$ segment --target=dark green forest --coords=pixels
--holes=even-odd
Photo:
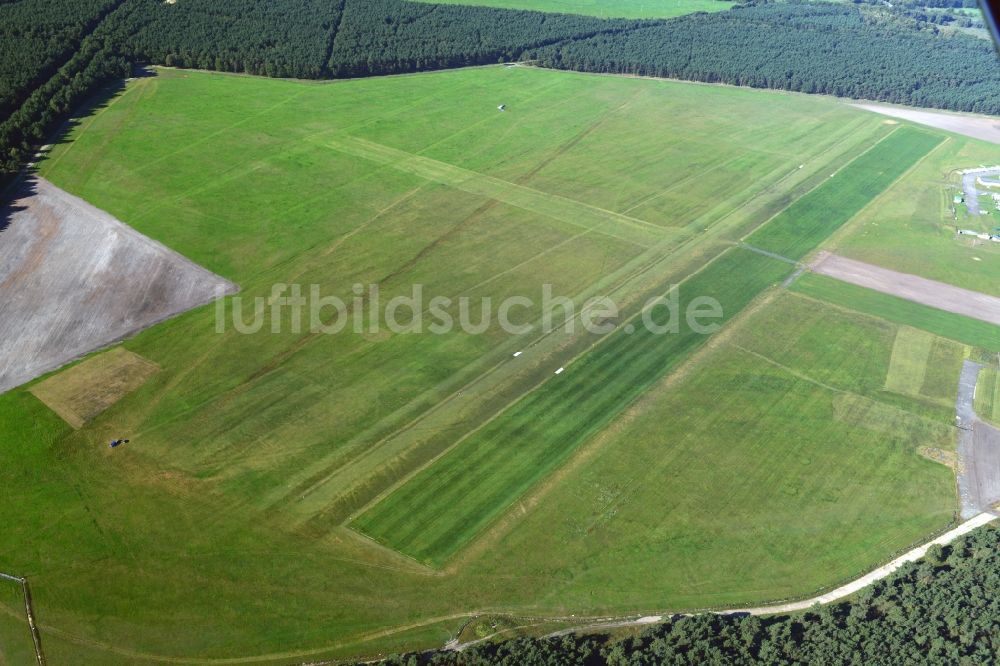
[[[78,0],[74,2],[63,0],[39,0],[34,2],[12,2],[0,4],[0,118],[6,117],[23,102],[26,96],[53,75],[56,69],[68,60],[83,38],[91,32],[106,14],[123,0]]]
[[[996,54],[985,41],[964,35],[943,36],[871,14],[851,4],[775,3],[757,6],[737,7],[723,13],[691,15],[617,35],[570,41],[542,50],[537,59],[542,66],[594,72],[624,73],[818,93],[928,107],[995,114],[1000,113],[1000,71]]]
[[[158,0],[0,0],[0,180],[13,176],[74,109],[110,83],[125,78],[138,66],[151,64],[296,78],[340,78],[390,74],[521,60],[552,68],[659,76],[827,94],[1000,115],[1000,68],[990,43],[964,34],[940,32],[936,23],[913,18],[911,9],[890,9],[886,5],[758,1],[713,14],[698,14],[667,20],[609,20],[582,16],[388,0],[178,0],[172,4]],[[962,4],[969,0],[932,0]]]
[[[515,666],[595,665],[626,666],[729,664],[823,664],[896,665],[900,664],[969,665],[995,663],[1000,652],[1000,530],[990,527],[979,529],[945,547],[934,546],[921,561],[905,565],[894,574],[857,594],[852,600],[793,615],[772,617],[703,615],[676,618],[630,639],[613,639],[603,635],[572,636],[550,639],[519,639],[473,646],[462,652],[437,652],[396,656],[386,662],[391,665],[467,666],[493,664]]]

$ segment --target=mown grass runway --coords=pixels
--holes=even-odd
[[[627,405],[707,339],[708,333],[694,330],[685,322],[679,322],[678,333],[657,332],[637,318],[621,327],[559,375],[551,379],[412,478],[352,524],[366,534],[420,560],[438,565],[474,538],[486,525],[528,489],[566,459],[584,440],[606,425]],[[792,272],[793,266],[735,247],[679,286],[680,306],[676,312],[662,303],[649,309],[648,320],[654,326],[667,327],[673,319],[683,318],[694,298],[707,297],[721,304],[721,317],[704,322],[720,326],[743,309],[756,295]]]
[[[679,378],[670,369],[700,342],[684,336],[612,335],[591,350],[591,335],[508,335],[493,321],[482,334],[399,335],[384,329],[324,336],[290,329],[216,333],[215,308],[204,308],[157,326],[122,345],[161,368],[144,384],[74,431],[25,389],[0,396],[0,486],[14,501],[0,502],[0,569],[30,574],[52,663],[142,662],[137,653],[193,659],[273,654],[272,662],[287,663],[443,644],[473,608],[536,615],[602,614],[701,607],[807,594],[887,557],[946,522],[954,501],[949,471],[918,456],[914,442],[936,440],[935,425],[913,429],[899,413],[938,424],[949,380],[930,371],[937,353],[950,364],[954,350],[935,341],[917,397],[884,391],[894,323],[871,317],[849,339],[876,360],[855,385],[858,354],[820,354],[816,349],[842,348],[828,331],[856,315],[802,296],[790,296],[828,318],[780,349],[741,338],[741,349],[709,346]],[[40,167],[44,176],[241,286],[243,299],[269,298],[274,283],[311,285],[350,301],[353,284],[379,284],[383,303],[421,283],[427,295],[483,297],[535,296],[544,282],[579,306],[595,295],[612,294],[626,317],[672,282],[717,295],[731,316],[791,266],[732,246],[894,130],[878,117],[819,97],[537,70],[497,67],[319,84],[169,70],[133,82],[81,121]],[[448,477],[479,454],[485,462],[463,472],[480,487],[440,506],[405,479]],[[369,504],[387,542],[406,539],[408,552],[449,566],[436,572],[345,527],[347,518]],[[759,304],[759,335],[775,344],[786,336],[785,311]],[[411,523],[390,512],[396,486],[422,502]],[[424,511],[436,506],[457,530],[450,541]],[[505,447],[500,439],[519,428],[532,434]],[[116,437],[129,437],[129,447],[107,448]],[[524,320],[538,323],[539,308],[528,308]],[[516,496],[524,510],[503,513]]]
[[[765,250],[793,259],[800,259],[861,210],[944,139],[939,135],[909,127],[900,127],[842,170],[830,175],[828,180],[811,192],[796,201],[773,220],[750,236],[748,242]]]

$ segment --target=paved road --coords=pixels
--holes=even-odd
[[[813,272],[949,312],[1000,325],[1000,298],[995,297],[917,276],[899,272],[836,255],[824,252],[819,254],[810,267]]]

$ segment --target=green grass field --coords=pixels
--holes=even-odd
[[[589,15],[605,18],[669,18],[697,12],[715,12],[727,9],[734,3],[726,0],[432,0],[438,4],[453,4],[496,7],[523,10]]]
[[[793,289],[798,292],[844,307],[878,316],[897,323],[917,328],[969,345],[992,351],[1000,351],[1000,329],[986,322],[939,310],[930,307],[816,274],[806,274],[794,283]]]
[[[900,127],[845,168],[830,175],[827,181],[795,202],[768,224],[751,235],[748,240],[753,245],[792,259],[800,259],[836,231],[944,139],[938,135],[910,127]]]
[[[707,340],[708,336],[681,323],[679,334],[658,334],[637,320],[633,333],[622,327],[577,362],[567,365],[565,373],[549,381],[459,444],[354,522],[357,528],[373,538],[415,558],[438,565],[469,542],[515,500],[567,458],[577,446],[608,423],[635,398]],[[666,326],[674,316],[680,318],[695,297],[715,298],[721,305],[724,318],[708,320],[720,325],[743,309],[751,299],[792,272],[793,266],[735,247],[679,286],[680,308],[676,315],[665,305],[653,306],[647,318],[658,326]]]
[[[353,284],[378,284],[383,303],[421,283],[426,295],[536,298],[515,317],[534,326],[530,333],[508,335],[492,320],[481,334],[415,335],[385,330],[318,335],[290,330],[217,333],[213,306],[191,312],[131,338],[123,346],[162,368],[143,385],[74,431],[24,388],[0,396],[4,454],[0,483],[19,501],[0,503],[0,570],[30,573],[36,607],[53,652],[83,664],[262,655],[263,663],[300,662],[443,644],[473,612],[563,616],[696,608],[811,594],[873,565],[948,523],[955,505],[951,472],[914,454],[917,445],[947,446],[937,428],[951,418],[939,403],[958,378],[930,371],[938,352],[949,369],[952,347],[933,343],[919,396],[884,391],[896,324],[767,288],[792,267],[732,245],[838,173],[894,131],[878,117],[820,97],[530,69],[494,67],[330,83],[308,83],[170,70],[136,81],[80,122],[41,166],[42,175],[243,287],[239,298],[269,297],[274,282],[312,284],[350,301]],[[537,300],[545,282],[580,308],[590,297],[610,294],[621,307],[620,324],[673,282],[719,296],[730,323],[706,345],[691,337],[611,334],[600,345],[590,333],[541,332]],[[351,524],[419,559],[446,566],[438,571],[360,534]],[[110,451],[107,439],[130,437],[130,446]]]
[[[26,617],[23,597],[20,584],[12,581],[0,579],[0,664],[33,664],[36,659],[33,640]]]
[[[1000,423],[1000,380],[1000,374],[996,365],[991,364],[982,368],[978,378],[974,402],[974,410],[980,418],[995,425]]]
[[[883,320],[837,309],[785,292],[720,337],[692,370],[652,388],[575,466],[512,530],[488,545],[501,561],[488,570],[498,575],[508,567],[536,570],[554,550],[566,561],[586,563],[577,569],[556,571],[561,584],[550,600],[562,602],[566,610],[597,599],[613,604],[638,599],[643,610],[657,608],[666,598],[669,606],[713,606],[795,596],[797,589],[830,585],[870,568],[870,552],[944,526],[952,517],[954,482],[951,470],[916,455],[921,445],[953,450],[952,412],[883,391],[897,327]],[[940,390],[956,390],[958,369]]]
[[[1000,248],[997,243],[983,242],[974,238],[956,236],[956,228],[967,228],[990,233],[997,224],[991,216],[969,216],[962,203],[953,211],[952,197],[960,191],[960,170],[1000,162],[1000,146],[957,135],[949,135],[945,142],[937,146],[925,158],[856,217],[833,241],[832,249],[843,255],[910,274],[914,274],[1000,297]]]

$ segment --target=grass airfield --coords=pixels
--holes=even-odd
[[[581,306],[592,295],[611,294],[631,317],[647,298],[731,260],[759,266],[760,282],[708,280],[731,310],[721,333],[689,344],[669,336],[670,354],[635,335],[615,354],[615,333],[597,342],[589,333],[509,336],[493,324],[481,335],[336,334],[215,332],[215,310],[209,306],[149,329],[123,347],[160,368],[144,384],[75,430],[23,388],[0,396],[0,431],[6,435],[0,482],[17,501],[1,503],[0,569],[30,577],[49,659],[76,663],[259,655],[275,663],[441,645],[474,613],[551,617],[716,607],[804,596],[857,575],[950,523],[956,507],[953,472],[919,453],[922,448],[953,449],[948,406],[969,341],[952,339],[944,323],[920,338],[918,349],[896,342],[901,324],[778,287],[794,266],[735,244],[755,230],[783,250],[782,211],[818,200],[864,156],[887,146],[917,164],[945,135],[901,126],[829,99],[741,89],[497,67],[319,84],[170,70],[136,81],[82,122],[40,167],[43,176],[242,287],[241,297],[268,296],[273,282],[312,284],[349,300],[353,283],[378,283],[385,301],[420,282],[431,295],[536,296],[543,281]],[[572,433],[545,432],[543,417],[577,399],[551,382],[554,369],[566,366],[566,380],[610,376],[607,399],[561,421]],[[435,534],[433,483],[471,472],[495,490],[488,505],[472,506],[477,493],[446,481],[440,497],[461,529]],[[540,441],[560,444],[538,461],[503,441],[519,418]],[[815,246],[846,221],[846,215],[809,237]],[[107,439],[131,438],[125,449],[109,451]],[[904,164],[882,184],[897,188]]]

